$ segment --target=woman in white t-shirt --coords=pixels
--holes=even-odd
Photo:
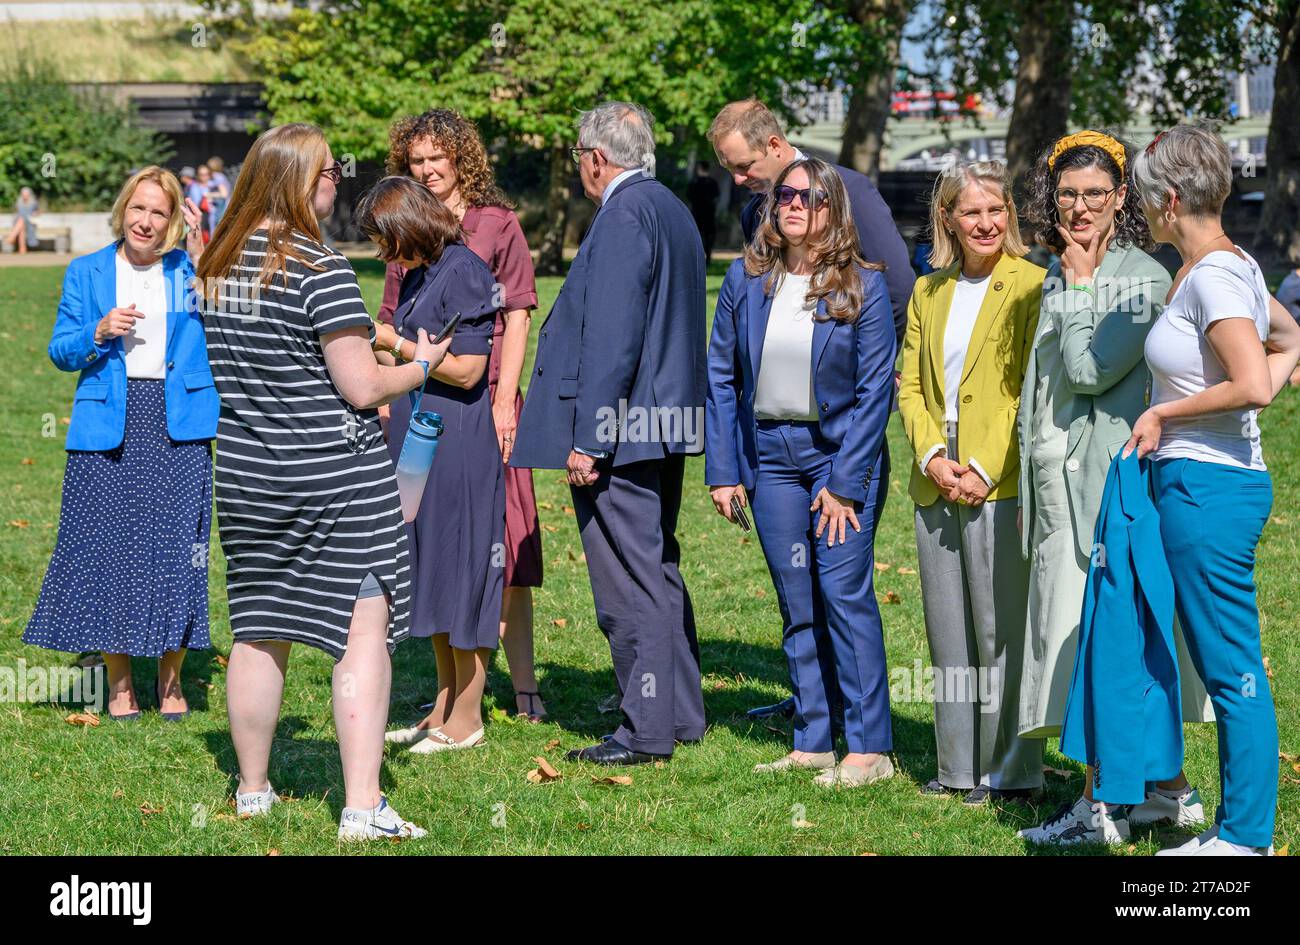
[[[1277,724],[1261,649],[1254,576],[1255,550],[1272,505],[1272,483],[1265,466],[1255,414],[1280,392],[1300,358],[1300,328],[1268,291],[1257,263],[1225,236],[1220,212],[1231,188],[1231,157],[1222,137],[1206,129],[1183,125],[1157,136],[1134,164],[1134,177],[1154,239],[1174,244],[1183,260],[1166,305],[1147,337],[1144,351],[1152,375],[1151,406],[1138,418],[1126,450],[1152,457],[1154,499],[1161,518],[1161,532],[1174,583],[1177,610],[1194,663],[1213,701],[1219,728],[1221,799],[1214,826],[1190,842],[1161,853],[1176,855],[1269,855],[1277,800]]]

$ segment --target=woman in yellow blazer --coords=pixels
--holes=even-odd
[[[911,297],[898,406],[915,456],[909,490],[916,505],[915,524],[927,635],[935,677],[935,718],[938,772],[923,794],[963,794],[970,805],[995,797],[1024,797],[1041,787],[1042,740],[1020,739],[1017,734],[1018,688],[1025,629],[1028,569],[1020,551],[1017,512],[1019,457],[1016,420],[1022,381],[1036,326],[1045,270],[1026,261],[1005,167],[999,162],[978,162],[940,173],[931,201],[932,263],[938,270],[918,281]]]

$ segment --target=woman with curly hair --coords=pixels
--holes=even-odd
[[[529,339],[530,312],[537,304],[533,265],[527,243],[511,204],[496,184],[486,151],[474,124],[453,110],[435,109],[399,120],[391,128],[387,172],[392,175],[404,175],[427,187],[456,217],[462,229],[464,243],[490,267],[500,299],[488,367],[489,395],[506,481],[505,583],[499,632],[515,691],[517,715],[534,722],[546,716],[534,672],[532,588],[542,585],[542,555],[540,531],[531,471],[508,466],[523,400],[518,387]],[[391,325],[406,269],[394,261],[387,268],[383,303],[379,313],[379,342],[390,347],[398,341]],[[437,727],[440,707],[438,703],[422,727]]]
[[[1062,138],[1040,156],[1032,176],[1027,218],[1039,241],[1058,255],[1046,278],[1036,336],[1026,370],[1019,411],[1022,554],[1032,562],[1019,711],[1019,736],[1036,739],[1059,736],[1074,666],[1083,600],[1103,488],[1113,456],[1123,447],[1144,407],[1149,376],[1143,354],[1146,335],[1163,307],[1171,282],[1168,272],[1146,252],[1154,247],[1137,191],[1129,181],[1130,156],[1121,141],[1097,131],[1083,131]],[[1020,832],[1032,842],[1061,845],[1085,842],[1117,843],[1129,837],[1129,825],[1169,820],[1181,825],[1203,819],[1202,803],[1183,777],[1154,785],[1145,803],[1125,811],[1094,800],[1091,768],[1082,798],[1054,813],[1043,825]]]

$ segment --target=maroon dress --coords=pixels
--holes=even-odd
[[[504,314],[508,311],[537,308],[537,297],[533,264],[524,234],[513,211],[500,207],[469,207],[462,222],[465,244],[485,262],[504,291],[504,302],[497,313],[488,365],[489,395],[494,401],[501,368],[501,344],[505,329]],[[543,569],[540,528],[531,470],[505,466],[505,587],[539,587],[542,583]],[[391,324],[406,270],[395,262],[387,267],[383,300],[378,316],[380,321]],[[516,424],[522,409],[523,397],[517,392],[515,403]]]

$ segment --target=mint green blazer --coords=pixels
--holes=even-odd
[[[1056,319],[1068,389],[1073,395],[1064,477],[1079,550],[1084,559],[1090,558],[1094,530],[1107,474],[1113,457],[1130,438],[1132,425],[1147,406],[1149,375],[1144,356],[1145,338],[1162,310],[1173,280],[1165,268],[1140,248],[1110,246],[1095,275],[1093,293],[1065,287],[1059,261],[1053,263],[1044,282],[1039,320]],[[1035,420],[1034,386],[1038,375],[1036,351],[1031,351],[1026,367],[1017,420],[1021,464],[1019,495],[1023,513],[1022,550],[1027,558],[1034,514],[1030,453]]]

